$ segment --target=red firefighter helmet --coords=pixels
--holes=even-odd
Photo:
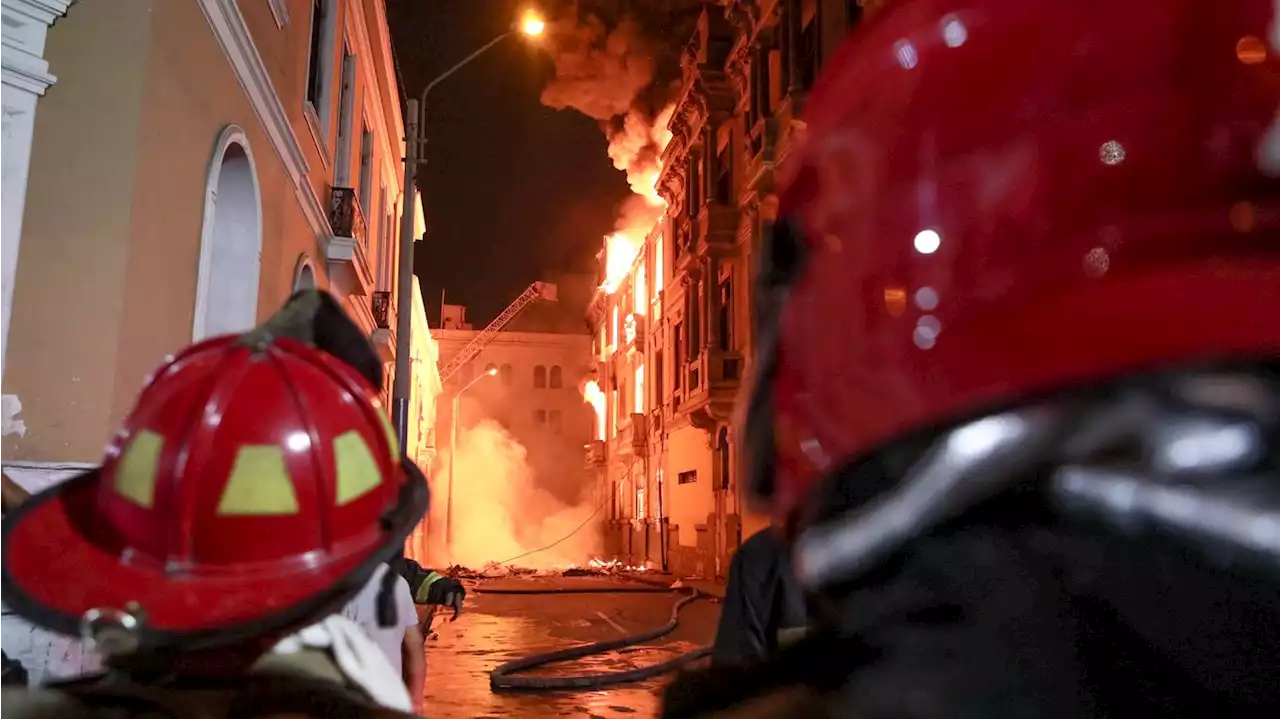
[[[163,366],[148,383],[97,469],[36,495],[4,521],[4,598],[15,611],[54,631],[76,635],[88,613],[134,617],[139,649],[201,649],[284,633],[336,610],[364,584],[374,567],[397,551],[426,508],[426,479],[404,459],[368,381],[348,365],[307,344],[259,332],[242,337],[222,337],[196,344]]]
[[[836,50],[806,105],[804,135],[786,167],[776,228],[760,280],[758,373],[747,393],[744,442],[756,495],[767,497],[778,520],[794,523],[820,483],[889,444],[1079,386],[1171,365],[1277,357],[1280,343],[1280,122],[1280,20],[1274,0],[1131,0],[906,0],[889,6]]]

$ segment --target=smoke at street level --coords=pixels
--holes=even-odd
[[[555,568],[584,564],[601,553],[600,533],[594,519],[574,533],[593,513],[595,506],[590,500],[578,506],[569,506],[538,486],[525,448],[497,422],[486,419],[470,427],[459,427],[454,476],[452,550],[444,553],[451,563],[478,569],[491,562],[501,562],[531,552],[514,562],[516,566],[532,568]],[[443,522],[446,496],[445,484],[437,481],[432,512],[432,523]],[[447,463],[455,458],[444,457],[442,478],[447,476]],[[570,536],[546,551],[535,551]]]

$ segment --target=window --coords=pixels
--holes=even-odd
[[[665,372],[664,363],[664,351],[660,349],[655,351],[653,363],[654,370],[653,375],[654,401],[654,407],[660,407],[665,401],[664,393],[664,376]]]
[[[636,511],[635,515],[637,519],[643,520],[646,516],[645,488],[641,482],[636,490]]]
[[[733,315],[732,276],[726,276],[719,286],[719,327],[718,348],[723,351],[729,351],[733,349]]]
[[[696,360],[700,349],[702,336],[701,328],[702,322],[701,316],[704,304],[703,299],[703,287],[705,283],[699,280],[692,280],[689,285],[688,304],[688,333],[686,349],[688,353],[684,359],[691,361]]]
[[[689,484],[696,483],[697,479],[697,474],[696,469],[678,473],[678,484]]]
[[[533,370],[533,384],[534,388],[545,388],[547,383],[547,372],[545,367],[541,365],[536,365]]]
[[[551,430],[557,433],[560,433],[562,429],[562,413],[558,410],[551,410],[548,415],[549,425]]]
[[[323,98],[325,87],[324,56],[325,38],[327,27],[329,4],[328,0],[312,0],[309,56],[306,95],[306,100],[319,114],[324,105]]]
[[[493,363],[488,363],[485,368],[485,373],[491,375],[496,374],[498,370],[497,365]]]
[[[360,150],[360,160],[357,190],[362,209],[367,213],[372,209],[372,200],[371,193],[374,144],[373,134],[366,123],[362,123],[362,128]]]
[[[686,211],[689,219],[696,219],[699,215],[701,200],[701,182],[700,171],[701,159],[696,152],[691,152],[688,158],[689,168],[687,176],[686,197]]]
[[[338,129],[334,171],[334,185],[340,187],[352,187],[351,170],[352,136],[354,131],[356,56],[343,50],[341,85],[339,91],[339,108]],[[362,204],[361,210],[367,212],[368,207]],[[364,199],[358,195],[358,200],[363,203]]]
[[[732,135],[730,131],[726,136],[726,140],[719,149],[716,158],[715,202],[723,206],[734,206],[733,195],[733,185],[731,155]]]
[[[562,370],[560,366],[557,365],[550,368],[549,379],[549,387],[553,389],[558,389],[562,388]]]
[[[683,324],[682,322],[673,323],[673,335],[672,339],[673,343],[673,388],[677,391],[681,390],[682,384],[683,349],[684,345]]]
[[[504,363],[499,370],[499,375],[504,386],[512,386],[514,381],[512,364]]]
[[[756,53],[752,61],[750,76],[750,103],[748,107],[748,130],[752,129],[760,120],[771,116],[771,85],[770,81],[769,52],[763,48]]]
[[[390,260],[390,250],[393,246],[388,235],[388,229],[392,224],[392,219],[389,215],[387,204],[387,191],[384,183],[380,183],[378,199],[378,215],[380,223],[380,232],[376,243],[370,243],[373,256],[377,259],[377,265],[375,269],[374,282],[376,287],[383,288],[392,286],[386,278],[386,270]]]
[[[711,37],[708,41],[707,56],[707,64],[713,69],[720,71],[724,71],[732,49],[733,41],[728,39]]]
[[[546,410],[542,409],[537,409],[534,413],[534,420],[536,424],[541,425],[545,425],[547,420],[547,414]]]
[[[796,64],[798,69],[800,86],[806,90],[811,89],[816,79],[820,59],[819,36],[819,24],[817,20],[815,15],[808,18],[800,34]]]

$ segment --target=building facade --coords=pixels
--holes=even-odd
[[[495,421],[524,448],[535,485],[569,507],[593,498],[594,487],[581,461],[582,449],[591,435],[592,416],[579,391],[587,376],[591,339],[584,329],[579,333],[511,330],[498,332],[470,362],[461,366],[452,377],[443,378],[443,390],[437,406],[438,453],[442,461],[436,465],[432,519],[434,525],[447,503],[447,482],[440,481],[440,472],[451,453],[450,437],[483,420]],[[433,329],[443,366],[483,331],[465,329]],[[445,305],[444,317],[465,317],[465,311],[457,305]]]
[[[684,51],[682,83],[668,128],[673,136],[663,153],[658,187],[667,211],[650,233],[629,272],[612,293],[598,289],[588,314],[594,328],[593,394],[601,417],[586,458],[603,490],[613,497],[607,541],[615,554],[633,564],[647,564],[683,574],[723,578],[732,555],[743,539],[767,525],[767,519],[749,510],[741,483],[732,412],[744,378],[752,367],[751,287],[760,247],[777,216],[773,169],[784,160],[800,129],[805,99],[825,58],[874,5],[856,0],[740,0],[723,4],[707,4]],[[602,273],[608,264],[607,247],[601,258]]]
[[[149,374],[167,355],[198,339],[250,328],[278,308],[295,289],[318,286],[333,293],[376,345],[390,375],[395,350],[395,272],[404,157],[401,99],[383,0],[229,0],[69,2],[6,0],[4,7],[4,469],[27,488],[37,489],[100,462],[102,450]],[[39,673],[77,671],[73,650],[50,645],[10,646],[20,637],[5,618],[5,650]],[[429,393],[435,368],[424,316],[415,326],[422,388]],[[434,412],[424,404],[418,436],[425,446]]]

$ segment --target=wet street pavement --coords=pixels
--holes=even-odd
[[[557,578],[486,579],[469,588],[464,614],[456,623],[437,617],[433,630],[437,637],[428,640],[425,715],[431,719],[472,719],[494,717],[655,717],[661,692],[671,675],[636,683],[576,692],[490,692],[489,672],[502,663],[528,655],[639,633],[666,624],[679,594],[617,594],[511,595],[484,594],[484,589],[513,588],[525,589],[588,586],[639,587],[634,583],[599,577]],[[720,605],[708,599],[694,602],[682,610],[678,629],[653,643],[530,671],[533,676],[569,676],[632,669],[662,662],[712,641]]]

